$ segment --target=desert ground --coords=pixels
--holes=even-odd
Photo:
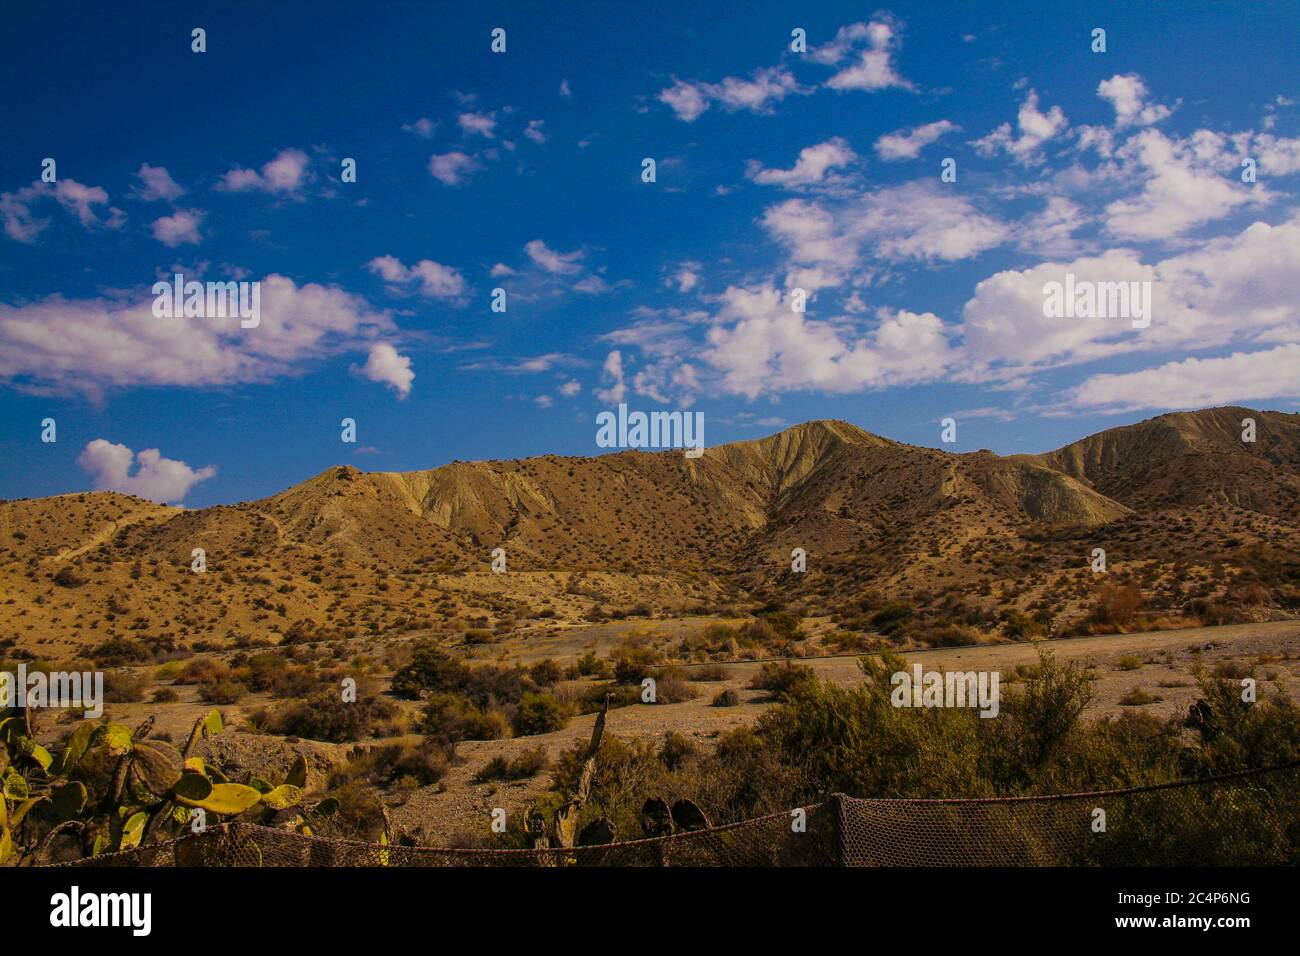
[[[904,652],[909,666],[918,662],[924,669],[998,671],[1003,682],[1015,682],[1018,670],[1035,664],[1040,647],[1088,669],[1095,695],[1084,717],[1097,720],[1136,708],[1163,719],[1183,715],[1196,696],[1193,676],[1198,667],[1229,676],[1253,667],[1263,690],[1278,688],[1300,701],[1300,621],[1294,620]],[[395,795],[391,810],[394,825],[429,845],[460,841],[486,828],[495,807],[514,813],[547,790],[551,780],[545,771],[523,781],[478,783],[474,778],[493,757],[516,758],[523,750],[543,747],[550,763],[563,751],[590,737],[594,715],[574,717],[562,730],[534,736],[460,742],[455,763],[441,782]],[[691,684],[698,696],[675,704],[629,705],[609,711],[606,734],[655,739],[677,732],[704,746],[732,728],[753,722],[773,703],[768,693],[747,686],[762,664],[758,660],[725,664],[726,679]],[[287,767],[295,751],[305,752],[316,771],[325,776],[359,748],[420,740],[416,735],[340,745],[247,732],[246,717],[272,700],[261,692],[223,709],[229,731],[205,744],[211,756],[229,765],[257,767],[273,773]],[[475,651],[482,657],[525,664],[549,657],[563,664],[593,649],[604,654],[630,638],[645,640],[648,633],[674,639],[715,622],[710,618],[656,621],[652,627],[626,622],[569,628],[535,646],[523,638]],[[108,704],[107,714],[130,725],[156,714],[155,731],[183,739],[194,719],[212,706],[198,699],[197,687],[177,684],[178,700],[165,704]],[[862,680],[857,654],[800,660],[821,678],[850,687]],[[715,695],[730,688],[742,701],[735,707],[712,706]],[[1121,701],[1137,688],[1157,699],[1139,706]],[[402,702],[412,718],[419,712],[419,702]]]

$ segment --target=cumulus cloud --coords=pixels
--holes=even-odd
[[[1121,129],[1130,126],[1147,126],[1168,117],[1172,111],[1167,106],[1147,102],[1149,91],[1143,79],[1137,74],[1114,75],[1100,83],[1097,92],[1098,96],[1110,102],[1116,113],[1116,127]]]
[[[422,139],[431,139],[433,136],[439,124],[435,121],[426,117],[421,117],[413,122],[401,125],[402,130],[410,133]]]
[[[195,470],[182,461],[164,458],[158,449],[146,449],[136,453],[126,446],[99,438],[88,443],[77,459],[79,466],[93,477],[93,488],[137,496],[161,503],[181,502],[193,486],[214,476],[217,468],[210,466]]]
[[[793,168],[787,170],[763,168],[760,163],[751,160],[748,165],[746,175],[755,182],[765,185],[774,185],[790,188],[819,184],[825,181],[830,170],[847,165],[856,159],[856,155],[843,138],[837,137],[825,142],[804,148],[800,152]]]
[[[1147,129],[1131,137],[1117,154],[1146,176],[1141,193],[1135,197],[1116,200],[1106,207],[1107,227],[1111,234],[1122,239],[1150,240],[1177,236],[1198,225],[1219,219],[1248,204],[1267,202],[1267,194],[1223,176],[1225,140],[1216,134],[1200,131],[1187,140],[1173,140],[1156,130]]]
[[[494,131],[497,124],[494,113],[479,113],[467,112],[459,115],[458,122],[463,133],[479,135],[492,140],[495,136]]]
[[[772,236],[786,246],[800,280],[793,284],[813,286],[838,284],[861,266],[864,252],[883,260],[957,261],[1002,244],[1010,234],[1006,224],[980,211],[970,198],[923,180],[894,187],[881,188],[845,203],[825,204],[795,198],[766,209],[762,222]]]
[[[1017,119],[1018,136],[1009,123],[1004,123],[988,135],[970,144],[982,155],[991,156],[1003,151],[1028,166],[1042,161],[1040,150],[1043,144],[1061,133],[1069,124],[1060,106],[1053,106],[1045,114],[1038,109],[1039,99],[1037,92],[1031,88],[1018,112]]]
[[[541,239],[535,239],[527,243],[524,248],[526,253],[532,261],[549,273],[563,275],[571,275],[580,272],[582,268],[581,260],[584,254],[580,249],[569,253],[561,253],[551,249]]]
[[[1001,377],[1135,353],[1218,348],[1240,343],[1294,343],[1300,336],[1300,214],[1280,226],[1256,223],[1236,235],[1209,241],[1192,250],[1146,265],[1134,250],[1118,249],[1065,262],[1045,262],[1024,271],[1007,270],[981,281],[963,310],[965,349],[973,368],[994,370]],[[1044,285],[1062,281],[1071,273],[1077,282],[1152,282],[1152,313],[1149,327],[1135,330],[1128,319],[1053,319],[1043,316]]]
[[[1239,352],[1216,358],[1189,358],[1134,372],[1097,374],[1090,377],[1066,395],[1061,405],[1066,409],[1121,412],[1151,409],[1196,408],[1283,398],[1300,398],[1300,345],[1295,343],[1261,351]]]
[[[109,196],[102,187],[87,186],[71,179],[61,179],[56,183],[50,184],[38,180],[13,192],[0,193],[0,216],[3,220],[6,235],[19,242],[32,243],[49,225],[50,219],[39,217],[33,208],[52,200],[64,210],[75,217],[85,229],[103,228],[118,229],[125,223],[125,214],[119,209],[109,206]],[[101,206],[108,207],[102,219],[96,209]]]
[[[885,20],[868,22],[857,22],[840,28],[831,42],[810,51],[810,58],[817,63],[838,66],[848,58],[849,62],[828,79],[825,85],[831,89],[872,91],[895,87],[913,90],[913,85],[898,74],[893,62],[899,43],[895,25]]]
[[[657,98],[672,109],[677,118],[692,123],[715,103],[729,111],[746,110],[757,112],[769,111],[771,102],[779,102],[792,93],[799,91],[799,87],[790,71],[777,67],[757,69],[749,79],[728,77],[717,83],[675,80],[672,86],[661,91]]]
[[[306,366],[333,355],[367,348],[380,334],[394,328],[388,313],[373,311],[364,300],[336,287],[309,283],[301,285],[286,277],[274,273],[260,280],[260,324],[254,329],[241,329],[239,318],[160,318],[153,315],[153,297],[69,299],[57,294],[21,306],[0,302],[0,379],[15,384],[97,397],[111,389],[144,386],[196,387],[270,381],[302,372]]]
[[[599,400],[608,404],[616,405],[624,401],[627,393],[622,356],[619,350],[609,352],[602,367],[601,376],[601,381],[606,383],[607,387],[594,389],[594,393]]]
[[[218,184],[219,189],[234,192],[260,191],[272,194],[292,194],[297,192],[307,183],[309,158],[302,150],[290,148],[283,150],[261,167],[260,171],[237,167],[224,174]]]
[[[924,148],[948,133],[960,130],[959,126],[946,119],[908,129],[902,129],[880,136],[875,143],[875,150],[880,158],[887,161],[895,161],[916,158]]]
[[[171,215],[159,218],[152,223],[152,234],[156,240],[171,248],[186,244],[198,244],[201,240],[200,227],[203,217],[203,212],[188,210],[178,210]]]
[[[420,293],[426,297],[444,299],[457,299],[465,293],[465,282],[461,273],[452,267],[443,265],[431,260],[422,260],[408,267],[395,257],[387,255],[372,259],[367,265],[371,272],[381,276],[384,281],[396,286],[403,286],[418,282]]]
[[[542,128],[544,124],[545,120],[531,120],[523,132],[523,135],[539,145],[545,143],[548,138]]]
[[[1128,347],[1138,334],[1128,319],[1062,319],[1044,317],[1044,286],[1051,282],[1064,282],[1067,274],[1073,274],[1078,282],[1112,282],[1155,281],[1155,271],[1143,265],[1137,255],[1127,250],[1111,250],[1101,256],[1077,259],[1067,263],[1044,263],[1022,272],[1005,270],[977,284],[974,296],[965,305],[963,314],[966,352],[976,365],[1001,365],[1004,375],[1033,368],[1075,363],[1103,357]]]
[[[1277,137],[1269,133],[1254,133],[1233,136],[1233,144],[1243,156],[1248,155],[1255,157],[1261,172],[1270,176],[1280,176],[1294,174],[1300,171],[1300,137],[1287,138]]]
[[[1048,197],[1042,210],[1023,218],[1016,224],[1015,233],[1018,247],[1027,252],[1041,256],[1066,256],[1078,253],[1085,244],[1074,234],[1089,224],[1090,218],[1077,204],[1064,196],[1054,195]]]
[[[592,296],[604,295],[617,286],[606,280],[603,267],[592,267],[588,262],[587,250],[580,248],[569,251],[562,251],[551,247],[543,239],[534,239],[523,245],[524,260],[515,267],[502,263],[495,264],[490,271],[491,278],[506,279],[512,301],[534,302],[574,293]]]
[[[184,194],[184,190],[174,180],[165,167],[155,167],[143,162],[136,174],[141,183],[131,192],[134,197],[143,201],[172,201]]]
[[[481,169],[480,163],[472,157],[461,151],[452,151],[442,154],[435,154],[430,157],[428,168],[431,175],[447,186],[458,186],[471,174]]]
[[[747,289],[731,287],[723,295],[723,306],[707,336],[708,344],[701,356],[720,373],[723,389],[752,399],[761,395],[815,389],[834,393],[929,381],[941,376],[958,359],[942,321],[932,313],[879,310],[873,328],[845,318],[836,322],[810,319],[792,309],[789,299],[770,287]]]
[[[409,357],[400,355],[392,344],[380,342],[371,347],[367,360],[361,371],[367,379],[384,384],[393,389],[401,400],[410,393],[414,376]]]
[[[696,288],[700,280],[701,263],[687,261],[679,264],[676,270],[664,280],[665,284],[676,288],[679,293],[687,293]]]

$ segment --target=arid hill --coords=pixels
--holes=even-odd
[[[1300,543],[1300,415],[1224,408],[1168,415],[1102,432],[1043,455],[958,454],[894,442],[840,421],[813,421],[766,438],[709,448],[695,460],[676,450],[449,464],[429,471],[369,474],[341,465],[263,500],[197,510],[169,508],[110,492],[0,503],[0,641],[46,657],[85,653],[122,637],[161,649],[427,630],[547,628],[611,615],[700,613],[790,603],[848,633],[919,636],[936,627],[964,628],[992,639],[1085,626],[1104,586],[1138,588],[1139,613],[1172,620],[1215,606],[1262,617],[1293,614],[1300,585],[1286,570]],[[491,573],[492,551],[505,549],[507,573]],[[1106,550],[1107,574],[1093,573],[1093,549]],[[1256,442],[1242,442],[1242,418],[1256,420]],[[807,554],[807,572],[791,573],[791,551]],[[203,549],[206,574],[192,573],[195,549]],[[884,623],[876,619],[889,603],[898,606]]]
[[[1227,504],[1281,518],[1300,516],[1300,416],[1276,412],[1256,412],[1242,407],[1225,407],[1189,413],[1171,413],[1130,426],[1107,430],[1040,457],[1045,465],[1076,478],[1105,495],[1134,508],[1185,507],[1208,503]],[[1254,443],[1243,442],[1244,420],[1249,418],[1255,420],[1256,436]]]

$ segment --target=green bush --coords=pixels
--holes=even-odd
[[[148,677],[127,671],[113,671],[105,674],[104,683],[104,701],[110,703],[131,703],[143,700],[145,690],[149,683]]]
[[[308,698],[275,714],[270,721],[270,732],[283,736],[294,736],[339,743],[358,741],[372,735],[398,715],[398,708],[393,702],[377,696],[361,696],[354,702],[344,702],[336,689],[318,691]]]
[[[913,610],[910,606],[897,602],[890,602],[882,607],[871,616],[870,621],[871,625],[883,634],[894,635],[900,631],[913,614]]]
[[[231,705],[239,702],[247,693],[247,689],[244,685],[226,678],[220,678],[206,681],[199,685],[199,698],[205,702],[222,705]]]
[[[460,688],[465,680],[467,668],[442,650],[430,644],[422,644],[415,649],[411,662],[395,671],[390,688],[394,696],[406,699],[419,699],[424,692],[450,692]]]
[[[512,725],[516,736],[529,736],[549,733],[563,728],[567,723],[572,713],[571,708],[554,696],[538,693],[526,693],[520,701],[513,716]]]
[[[811,669],[805,665],[795,664],[787,660],[780,662],[764,662],[757,673],[751,679],[748,686],[752,689],[771,691],[772,696],[778,698],[789,694],[802,683],[814,679]]]
[[[563,677],[563,670],[554,659],[548,658],[533,664],[528,670],[530,677],[538,686],[549,687],[559,682]]]
[[[453,694],[439,693],[431,696],[423,707],[420,725],[420,731],[433,740],[444,745],[453,744],[463,740],[485,740],[498,739],[508,736],[510,728],[508,718],[498,710],[483,710],[467,699]]]
[[[545,748],[541,746],[525,750],[512,759],[499,755],[491,759],[476,776],[475,781],[479,783],[495,781],[509,781],[532,778],[544,769],[547,762]]]

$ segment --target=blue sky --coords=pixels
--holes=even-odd
[[[957,450],[1036,451],[1174,408],[1236,403],[1294,411],[1300,399],[1300,100],[1296,5],[1076,4],[586,4],[250,5],[48,5],[5,15],[0,159],[0,496],[11,498],[107,487],[195,506],[266,496],[339,462],[377,471],[429,468],[454,460],[597,452],[595,414],[613,406],[705,412],[707,444],[757,437],[810,418],[841,418],[897,440],[938,446],[944,416],[958,420]],[[250,330],[227,318],[153,318],[151,285],[178,270],[196,280],[261,282],[263,324]],[[1045,319],[1042,286],[1072,273],[1087,281],[1151,281],[1152,322]],[[357,444],[340,442],[341,418],[358,421]],[[341,160],[356,159],[357,182],[340,182]],[[192,28],[206,29],[207,52],[191,52]],[[39,441],[45,417],[58,424],[57,443]],[[506,29],[506,53],[489,49],[494,27]],[[506,289],[506,313],[491,312],[492,289]],[[40,182],[44,158],[56,160],[57,181]],[[1093,28],[1106,29],[1106,52],[1092,52]],[[642,182],[643,158],[656,159],[656,182]],[[943,159],[956,160],[956,182],[940,180]],[[806,31],[806,51],[791,51],[793,29]],[[806,290],[806,311],[791,307],[794,288]]]

